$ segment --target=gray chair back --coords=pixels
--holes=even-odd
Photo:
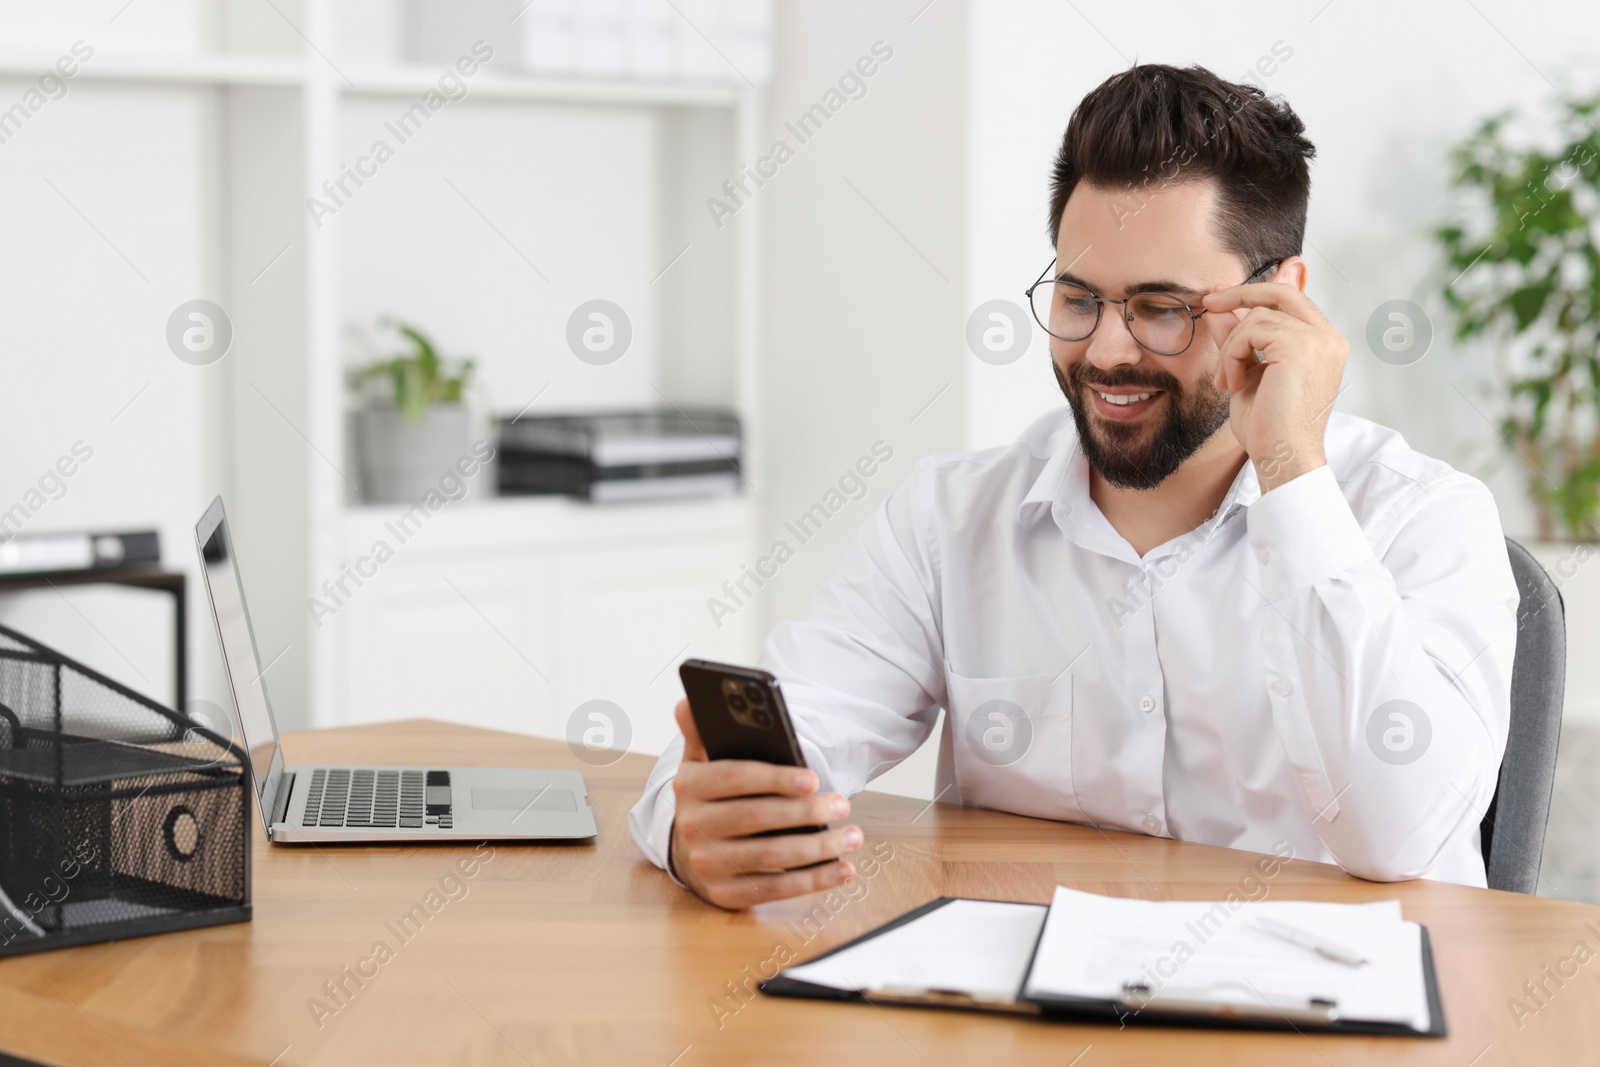
[[[1521,597],[1511,686],[1509,731],[1496,792],[1481,825],[1482,848],[1490,888],[1526,893],[1536,892],[1552,791],[1563,706],[1566,659],[1564,604],[1559,590],[1541,565],[1524,547],[1507,537],[1510,562]]]

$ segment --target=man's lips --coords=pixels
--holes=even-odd
[[[1126,386],[1107,387],[1089,384],[1084,387],[1089,392],[1091,404],[1098,415],[1110,421],[1129,421],[1137,419],[1154,408],[1164,396],[1164,391],[1148,387]]]

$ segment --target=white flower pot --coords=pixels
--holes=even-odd
[[[441,478],[453,471],[458,460],[469,453],[472,441],[471,417],[465,404],[438,404],[428,406],[420,422],[411,422],[394,406],[369,406],[355,412],[363,498],[370,503],[413,503],[438,486]]]
[[[1588,543],[1528,541],[1523,543],[1547,571],[1561,593],[1565,611],[1567,650],[1564,721],[1579,720],[1600,725],[1600,655],[1595,654],[1600,648],[1600,544]]]

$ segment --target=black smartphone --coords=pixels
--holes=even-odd
[[[709,759],[751,760],[786,766],[803,767],[807,766],[776,679],[767,671],[691,658],[681,663],[679,672],[694,721]],[[820,825],[771,830],[759,835],[815,832],[827,827]]]

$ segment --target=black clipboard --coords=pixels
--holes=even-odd
[[[1195,1010],[1176,1010],[1152,1000],[1138,1007],[1123,1000],[1061,997],[1017,998],[1003,1001],[985,1000],[950,991],[934,990],[898,993],[841,990],[786,976],[786,971],[759,983],[758,988],[767,995],[861,1003],[897,1005],[1015,1015],[1053,1021],[1126,1025],[1142,1025],[1422,1037],[1444,1037],[1448,1034],[1428,929],[1419,925],[1422,967],[1431,1025],[1425,1032],[1399,1023],[1338,1019],[1330,1021],[1255,1013],[1235,1013],[1226,1006],[1209,1003]],[[903,914],[877,928],[804,962],[810,963],[839,953],[911,922],[961,898],[941,897]],[[1016,904],[1048,910],[1048,905],[1027,902],[1001,901]]]

